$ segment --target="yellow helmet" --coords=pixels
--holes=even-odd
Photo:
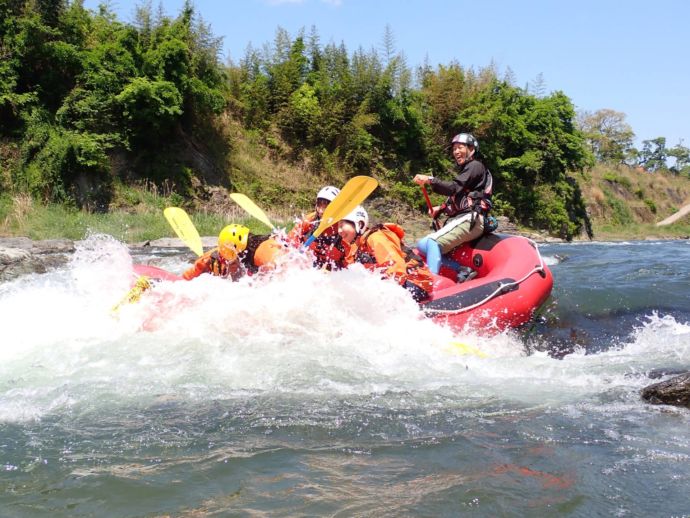
[[[219,252],[226,260],[233,261],[237,256],[237,254],[242,252],[246,249],[248,240],[249,230],[247,227],[236,224],[232,224],[223,228],[219,235],[218,242]]]

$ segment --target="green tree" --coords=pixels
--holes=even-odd
[[[675,164],[668,169],[675,174],[680,174],[690,176],[690,148],[683,145],[682,138],[677,145],[669,149],[667,153],[668,157],[671,157],[675,159]]]
[[[579,118],[579,125],[592,152],[597,159],[604,162],[612,162],[623,163],[629,155],[635,135],[631,127],[625,122],[626,114],[609,109],[602,109],[593,113],[583,112]]]
[[[642,141],[642,149],[639,153],[639,165],[648,171],[653,172],[666,167],[666,161],[668,157],[666,149],[666,141],[665,137],[656,137],[658,138]]]

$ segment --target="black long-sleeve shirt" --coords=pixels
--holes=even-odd
[[[441,180],[435,177],[431,181],[430,185],[433,191],[439,194],[445,195],[455,202],[453,204],[461,211],[470,210],[471,204],[467,198],[467,194],[474,191],[483,190],[486,183],[487,173],[486,167],[480,162],[473,159],[463,165],[456,177],[450,181]]]

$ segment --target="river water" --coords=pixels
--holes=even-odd
[[[255,279],[232,283],[205,276],[189,283],[160,283],[149,296],[112,314],[110,309],[129,289],[132,262],[148,262],[180,273],[193,258],[187,250],[151,250],[132,257],[127,248],[108,236],[93,236],[83,242],[65,268],[0,284],[0,516],[9,516],[497,516],[690,516],[690,410],[643,403],[638,391],[653,382],[654,370],[690,367],[690,241],[542,245],[541,250],[554,275],[555,289],[539,320],[528,329],[487,339],[469,331],[457,336],[422,317],[403,290],[360,269],[330,274],[296,267],[267,283]],[[478,347],[487,357],[457,354],[453,340]]]

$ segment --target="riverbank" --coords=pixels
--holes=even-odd
[[[25,196],[2,196],[0,200],[0,280],[8,280],[27,273],[42,273],[51,268],[65,264],[70,253],[74,251],[74,243],[92,234],[107,234],[133,248],[150,246],[185,248],[184,243],[177,239],[161,213],[172,201],[164,197],[153,197],[144,202],[105,214],[88,213],[60,205],[42,205]],[[252,233],[263,234],[269,232],[268,227],[250,217],[240,208],[226,200],[224,204],[212,206],[212,210],[192,212],[191,217],[200,234],[206,247],[214,246],[218,230],[232,222],[247,225]],[[690,225],[681,222],[661,227],[651,224],[631,224],[624,226],[599,225],[595,230],[595,241],[621,241],[687,239],[690,235]],[[407,233],[406,242],[411,244],[429,232],[429,219],[425,214],[379,199],[367,204],[372,222],[394,221],[401,222]],[[549,236],[546,232],[518,227],[505,217],[498,217],[498,232],[521,235],[540,243],[558,243],[564,240]],[[268,210],[268,215],[276,226],[290,229],[297,214]],[[579,241],[591,241],[585,236],[580,236]]]

